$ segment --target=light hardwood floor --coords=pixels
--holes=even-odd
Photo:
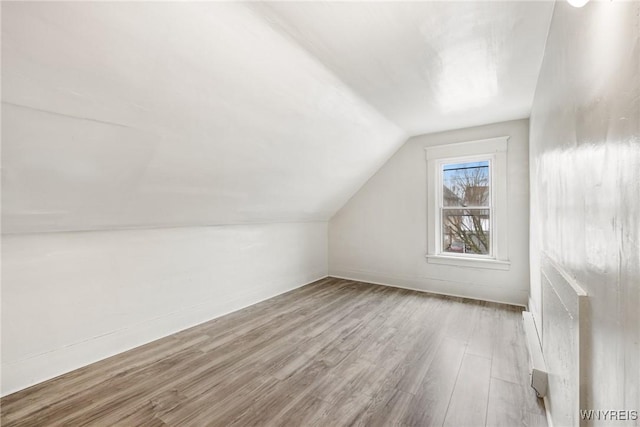
[[[527,385],[527,362],[520,308],[448,297],[330,278],[312,284],[7,396],[0,401],[2,426],[71,425],[173,426],[286,425],[296,426],[387,425],[432,426],[546,426],[543,405]]]

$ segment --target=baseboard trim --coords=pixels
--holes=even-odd
[[[372,280],[360,278],[353,276],[343,274],[345,273],[338,274],[330,272],[328,277],[350,280],[378,285],[421,292],[434,295],[454,297],[477,301],[488,302],[509,306],[513,306],[526,309],[526,305],[512,302],[496,300],[493,299],[477,297],[452,293],[446,293],[444,292],[418,288],[392,283],[385,281]]]

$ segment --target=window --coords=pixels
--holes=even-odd
[[[509,269],[506,234],[506,154],[508,136],[486,140],[427,147],[428,193],[428,262],[461,266]]]
[[[441,246],[441,252],[455,254],[491,255],[491,210],[490,177],[490,160],[479,159],[475,161],[465,161],[452,159],[440,164],[442,185],[439,197],[440,206]]]

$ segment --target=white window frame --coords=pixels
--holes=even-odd
[[[489,139],[449,144],[429,146],[425,148],[427,164],[427,246],[428,250],[426,257],[428,263],[452,265],[462,267],[485,268],[507,270],[511,267],[508,257],[507,222],[508,218],[507,205],[507,160],[508,136]],[[444,164],[459,163],[488,160],[490,164],[490,251],[489,255],[477,254],[463,254],[444,252],[442,246],[442,218],[441,214],[442,192],[442,170]]]

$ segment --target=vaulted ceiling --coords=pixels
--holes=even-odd
[[[430,2],[375,2],[364,5],[358,2],[279,2],[255,4],[274,24],[321,61],[376,109],[411,135],[420,134],[528,117],[541,64],[554,2],[452,1]]]
[[[290,3],[2,2],[2,203],[4,232],[25,232],[293,221],[328,220],[410,135],[528,117],[553,5],[548,2],[401,3]]]

